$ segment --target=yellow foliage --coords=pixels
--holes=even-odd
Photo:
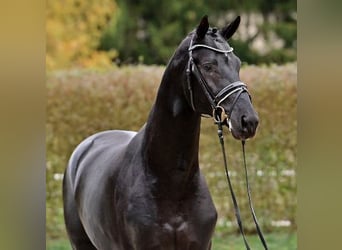
[[[73,67],[104,67],[111,64],[111,59],[116,55],[116,51],[106,52],[96,50],[102,33],[118,9],[114,0],[101,0],[97,1],[91,0],[86,1],[74,0],[65,0],[57,1],[47,0],[47,6],[46,29],[46,66],[48,70]]]

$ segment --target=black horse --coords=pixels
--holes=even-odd
[[[128,250],[132,249],[147,250],[159,249],[204,250],[211,249],[211,239],[217,219],[217,213],[204,178],[200,172],[198,159],[201,115],[220,116],[236,139],[244,140],[254,136],[258,122],[258,117],[252,106],[246,86],[239,79],[240,61],[226,41],[234,34],[240,23],[240,16],[222,30],[209,27],[208,18],[204,16],[197,28],[182,41],[169,62],[163,76],[155,103],[150,113],[146,124],[137,132],[115,130],[98,133],[84,140],[73,152],[64,176],[63,186],[64,214],[67,231],[74,249]]]

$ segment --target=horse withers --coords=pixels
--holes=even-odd
[[[240,21],[240,16],[221,30],[209,27],[208,19],[205,15],[196,29],[183,40],[168,63],[160,85],[156,99],[145,125],[137,132],[113,130],[98,133],[89,137],[79,144],[71,156],[64,176],[63,185],[64,214],[66,227],[73,249],[159,250],[177,249],[186,250],[211,250],[211,241],[217,218],[217,213],[205,180],[200,171],[198,158],[199,148],[200,124],[202,115],[211,116],[219,111],[222,118],[230,129],[234,138],[243,140],[254,136],[259,118],[254,110],[245,84],[241,82],[239,77],[240,61],[226,41],[237,31]]]

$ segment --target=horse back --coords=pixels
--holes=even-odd
[[[101,169],[101,166],[109,164],[121,155],[127,145],[137,132],[130,131],[116,130],[109,130],[111,131],[106,131],[95,134],[87,138],[78,145],[72,154],[69,161],[67,169],[68,174],[68,178],[77,186],[77,182],[82,174],[87,171],[97,171]],[[94,163],[89,165],[89,162]]]

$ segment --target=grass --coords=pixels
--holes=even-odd
[[[269,249],[280,250],[292,250],[297,249],[297,239],[296,234],[292,233],[291,234],[285,233],[271,233],[273,234],[264,235]],[[245,248],[242,237],[237,235],[221,238],[214,238],[212,250],[245,250]],[[257,235],[248,235],[247,239],[250,246],[253,250],[262,250],[264,249]]]
[[[273,233],[265,235],[265,236],[269,249],[280,250],[293,250],[297,249],[297,237],[295,233]],[[243,243],[242,237],[238,235],[234,235],[226,237],[213,237],[212,250],[245,250],[245,247]],[[60,239],[58,240],[53,240],[47,241],[46,250],[71,250],[70,244],[67,239]],[[249,244],[253,250],[262,250],[263,248],[259,239],[257,235],[248,235],[247,238]]]

